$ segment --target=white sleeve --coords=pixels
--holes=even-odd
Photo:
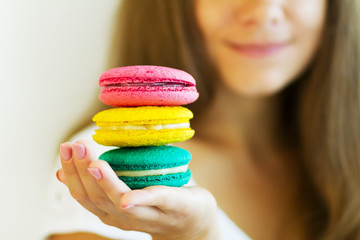
[[[220,239],[227,240],[251,240],[251,238],[246,235],[222,210],[219,209],[219,219],[221,235],[222,238]]]

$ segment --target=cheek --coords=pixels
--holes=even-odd
[[[309,52],[308,54],[310,55],[314,53],[318,47],[325,22],[326,8],[326,0],[302,0],[304,1],[297,0],[300,2],[292,7],[292,12],[288,15],[291,17],[291,21],[294,27],[294,33],[299,42],[299,47],[304,49],[299,49],[300,51]]]
[[[319,45],[325,22],[326,8],[326,0],[295,0],[296,4],[293,4],[288,14],[289,20],[292,26],[293,30],[294,37],[296,42],[293,54],[292,55],[292,63],[294,70],[294,74],[297,75],[306,68],[315,54]]]
[[[322,28],[325,19],[327,0],[296,0],[294,4],[291,7],[289,15],[292,21],[296,26],[301,27],[308,31],[316,31]]]
[[[195,12],[198,26],[205,39],[205,44],[209,47],[211,47],[211,42],[216,42],[216,40],[221,34],[221,33],[231,20],[234,13],[234,8],[231,2],[233,0],[195,0]]]
[[[275,93],[282,89],[300,74],[307,67],[317,48],[324,23],[326,4],[326,0],[287,0],[288,5],[284,10],[285,20],[291,27],[291,31],[295,40],[295,44],[287,51],[277,58],[266,61],[251,60],[236,56],[222,45],[222,39],[235,36],[241,38],[242,36],[238,34],[239,30],[246,35],[246,30],[233,28],[234,24],[234,15],[236,11],[237,4],[242,1],[224,0],[196,0],[196,13],[199,26],[205,39],[206,47],[210,56],[218,67],[223,79],[227,86],[240,93],[246,95],[267,95]]]

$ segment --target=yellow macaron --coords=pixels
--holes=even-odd
[[[98,113],[93,118],[93,120],[99,128],[93,136],[94,141],[102,145],[108,146],[127,147],[150,146],[156,146],[165,145],[170,143],[186,141],[187,140],[194,136],[195,131],[190,128],[190,121],[193,117],[193,113],[188,109],[184,107],[178,106],[171,107],[167,106],[145,106],[143,107],[126,107],[109,109]]]

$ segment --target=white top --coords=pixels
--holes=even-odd
[[[44,240],[52,234],[61,234],[79,232],[85,232],[94,233],[111,239],[122,240],[151,240],[151,236],[145,233],[134,231],[126,231],[110,226],[104,224],[94,215],[86,210],[72,198],[66,186],[58,181],[55,176],[57,170],[61,168],[60,160],[58,159],[52,174],[52,177],[49,183],[49,190],[44,222],[41,235],[41,240]],[[219,209],[220,227],[222,234],[222,238],[225,240],[250,240],[228,217],[224,212]],[[110,147],[101,146],[93,142],[92,137],[91,137],[94,133],[95,126],[93,125],[86,128],[73,137],[73,140],[78,140],[83,139],[94,143],[98,156],[104,152],[113,148]],[[188,184],[194,186],[194,182]]]

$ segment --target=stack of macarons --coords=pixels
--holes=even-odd
[[[194,130],[190,128],[189,120],[194,117],[190,110],[182,106],[193,102],[198,98],[199,94],[196,89],[194,77],[183,71],[166,67],[142,65],[144,66],[130,66],[111,69],[100,76],[99,84],[101,88],[100,99],[103,103],[115,107],[98,113],[92,118],[98,127],[92,138],[101,145],[118,147],[102,154],[99,158],[108,162],[120,179],[126,183],[131,189],[138,189],[156,185],[162,185],[179,187],[185,184],[190,180],[191,174],[188,165],[191,159],[191,155],[187,150],[168,145],[172,143],[185,141],[194,136]]]

